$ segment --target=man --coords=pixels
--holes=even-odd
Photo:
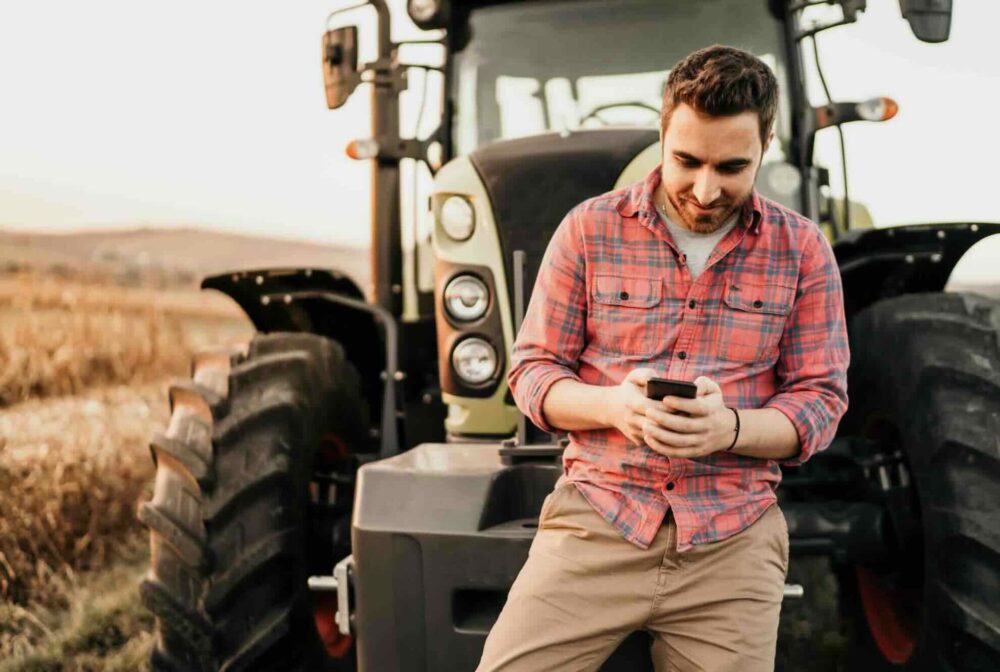
[[[687,56],[669,74],[661,111],[662,164],[641,183],[588,200],[569,213],[549,244],[514,352],[508,380],[518,406],[539,428],[569,431],[562,476],[543,505],[531,552],[485,645],[479,670],[595,670],[633,630],[650,630],[657,670],[773,670],[779,613],[788,561],[788,531],[774,495],[781,476],[779,464],[798,465],[829,444],[847,404],[846,371],[849,360],[840,276],[830,246],[816,224],[754,192],[753,185],[772,134],[777,102],[777,79],[758,58],[737,49],[715,45]],[[646,399],[645,383],[651,375],[696,382],[697,399]]]

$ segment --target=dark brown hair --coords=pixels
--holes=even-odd
[[[777,79],[771,69],[757,57],[745,51],[730,46],[714,45],[693,52],[676,64],[668,76],[661,109],[661,136],[665,133],[671,114],[678,104],[685,103],[701,113],[713,116],[727,116],[752,111],[758,113],[761,142],[765,142],[770,133],[777,109],[778,89]]]

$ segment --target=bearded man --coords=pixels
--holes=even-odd
[[[596,670],[626,636],[637,629],[650,631],[657,670],[773,670],[778,622],[788,562],[788,532],[774,493],[781,477],[780,465],[798,465],[829,445],[847,405],[846,374],[849,359],[840,276],[830,245],[816,224],[753,191],[753,185],[772,135],[778,97],[776,77],[760,59],[736,48],[713,46],[690,54],[670,71],[662,105],[661,164],[641,183],[585,201],[568,214],[549,243],[514,350],[508,381],[518,407],[541,429],[570,432],[561,477],[544,503],[530,553],[487,640],[479,671]],[[697,398],[646,399],[645,386],[652,375],[696,383]]]

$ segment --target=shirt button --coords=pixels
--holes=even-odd
[[[696,301],[692,299],[691,301],[690,299],[688,306],[692,309],[696,307]]]
[[[623,300],[627,300],[629,299],[629,295],[627,291],[622,291],[620,294],[620,299]]]
[[[670,482],[665,485],[667,491],[671,491],[675,489],[675,484],[674,482]]]
[[[753,307],[758,309],[763,307],[763,302],[760,300],[755,300],[753,303]]]
[[[685,360],[687,356],[687,353],[683,351],[682,351],[677,354],[678,358],[682,360]]]

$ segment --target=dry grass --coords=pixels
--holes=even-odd
[[[191,354],[197,349],[247,337],[251,327],[228,298],[189,290],[157,291],[25,274],[17,278],[0,277],[0,670],[134,670],[144,666],[151,639],[151,618],[137,605],[138,568],[146,566],[145,534],[135,517],[137,502],[147,498],[154,471],[148,447],[150,435],[167,422],[166,382],[171,376],[187,374]]]
[[[148,564],[147,554],[130,548],[122,562],[107,571],[87,576],[67,589],[65,597],[70,607],[64,610],[36,609],[34,613],[14,605],[0,603],[0,672],[133,672],[149,669],[148,659],[153,640],[153,617],[139,604],[137,586]],[[14,635],[4,638],[5,629]]]
[[[135,384],[186,373],[191,351],[208,343],[249,334],[249,325],[232,302],[218,294],[183,291],[162,292],[139,288],[132,289],[100,284],[88,285],[28,274],[13,278],[0,279],[0,407],[42,397],[77,394],[96,385]]]
[[[0,413],[0,436],[7,437],[0,455],[0,512],[0,597],[13,604],[59,606],[61,598],[78,573],[107,566],[114,558],[116,548],[140,531],[135,515],[136,505],[151,482],[153,469],[147,445],[151,432],[166,425],[167,411],[162,382],[137,388],[121,387],[96,389],[76,397],[26,402]]]

